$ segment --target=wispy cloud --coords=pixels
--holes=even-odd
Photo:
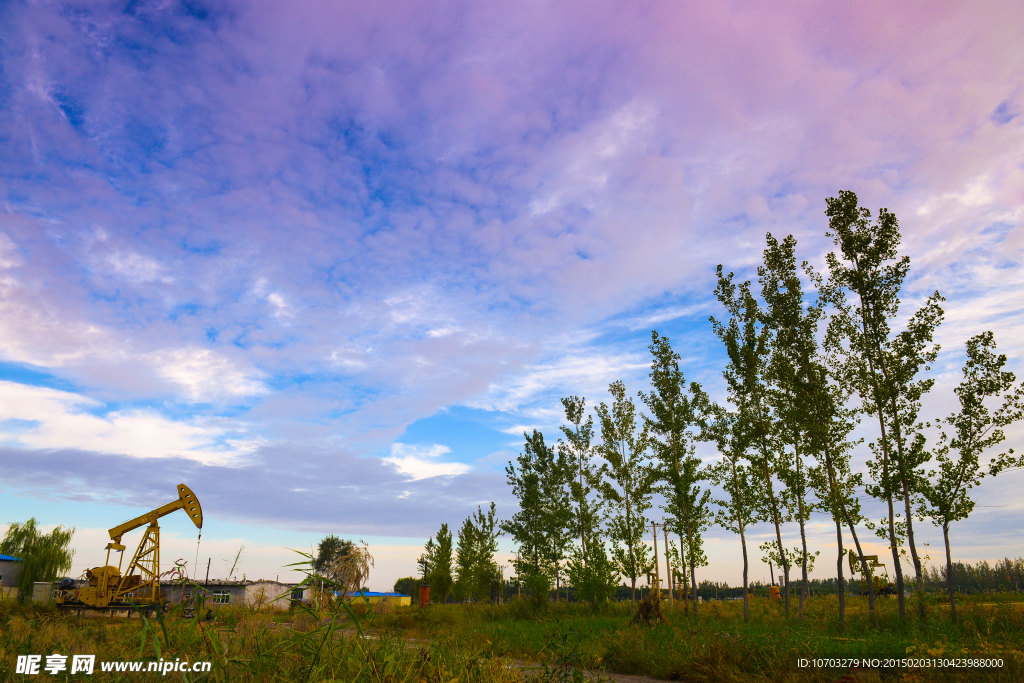
[[[446,446],[435,444],[428,446],[421,446],[399,443],[394,443],[391,448],[391,456],[384,458],[384,462],[395,467],[397,471],[415,481],[441,476],[449,476],[463,474],[470,470],[470,466],[464,463],[439,461],[440,456],[450,453],[450,449]],[[403,499],[408,494],[403,494]]]
[[[202,420],[175,421],[164,418],[156,410],[142,409],[116,410],[97,415],[93,411],[104,408],[101,404],[84,396],[48,388],[0,381],[0,437],[5,443],[29,449],[57,449],[74,448],[90,451],[123,454],[139,458],[185,458],[204,463],[230,464],[251,453],[260,441],[215,424],[204,424]]]

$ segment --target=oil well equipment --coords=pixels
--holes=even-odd
[[[63,609],[113,609],[138,610],[153,609],[165,603],[160,584],[160,539],[159,519],[180,509],[184,511],[201,533],[203,518],[200,503],[189,487],[184,484],[178,484],[178,499],[108,530],[111,543],[106,546],[107,556],[106,565],[85,570],[87,585],[79,587],[69,579],[64,579],[55,592],[55,603]],[[121,568],[125,547],[121,542],[122,536],[144,525],[148,525],[130,563],[122,574]],[[117,566],[111,565],[111,550],[121,554]]]
[[[851,548],[848,552],[849,564],[852,576],[861,573],[862,579],[862,593],[867,595],[868,589],[867,581],[871,581],[874,587],[874,593],[879,596],[891,597],[896,594],[895,586],[890,582],[884,563],[879,563],[877,555],[868,555],[864,556],[866,567],[861,567],[860,559]],[[884,578],[877,576],[873,570],[881,568]]]

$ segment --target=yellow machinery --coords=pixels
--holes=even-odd
[[[158,519],[180,509],[185,511],[197,528],[202,529],[203,518],[200,503],[191,490],[184,484],[178,484],[178,499],[109,530],[111,542],[107,544],[107,560],[105,566],[90,569],[85,572],[89,584],[80,588],[62,585],[57,592],[55,601],[58,605],[68,607],[117,608],[129,608],[133,605],[142,607],[159,605],[164,602],[159,580],[160,572],[159,526]],[[122,554],[117,567],[110,564],[110,551],[123,553],[125,546],[121,544],[121,535],[148,524],[140,544],[122,577],[121,570]]]
[[[884,564],[879,562],[877,555],[865,555],[864,559],[867,566],[866,570],[861,568],[860,558],[851,548],[848,556],[851,575],[861,574],[863,581],[862,590],[865,595],[868,591],[867,579],[870,579],[874,585],[874,591],[876,595],[889,596],[896,594],[895,588],[889,580]],[[885,579],[875,576],[873,570],[882,568]]]

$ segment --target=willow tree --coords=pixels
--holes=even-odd
[[[19,598],[22,602],[29,602],[32,597],[34,582],[52,582],[70,570],[74,552],[69,546],[76,529],[58,526],[46,535],[37,528],[37,520],[33,517],[23,523],[11,522],[0,546],[0,553],[16,557],[22,560],[18,582]]]
[[[955,391],[960,403],[960,410],[937,422],[950,430],[951,436],[944,431],[936,451],[938,470],[930,473],[931,481],[926,488],[927,511],[934,523],[942,528],[946,555],[946,575],[952,620],[957,620],[949,532],[950,524],[969,517],[975,506],[969,492],[987,475],[994,476],[1007,467],[1021,464],[1021,458],[1013,456],[1012,448],[989,459],[986,473],[981,460],[982,454],[1006,440],[1003,429],[1024,417],[1024,384],[1014,387],[1015,375],[1003,369],[1007,359],[1005,355],[997,353],[993,334],[989,331],[971,338],[967,343],[967,359],[963,369],[963,379]],[[1002,404],[991,412],[986,403],[991,398]]]
[[[829,253],[827,259],[833,287],[848,289],[856,298],[855,305],[838,308],[834,320],[840,322],[847,343],[844,376],[862,398],[864,411],[878,419],[880,437],[871,445],[874,456],[869,465],[874,481],[867,491],[887,504],[886,528],[894,562],[900,617],[905,615],[904,579],[900,559],[900,541],[894,497],[902,498],[906,537],[916,574],[918,595],[923,594],[923,572],[914,537],[913,516],[914,500],[922,489],[922,468],[928,456],[919,439],[918,420],[922,396],[932,388],[934,380],[917,378],[936,358],[940,346],[933,343],[933,333],[943,318],[942,297],[936,290],[908,320],[906,328],[895,335],[890,324],[899,314],[900,290],[909,271],[910,257],[897,255],[901,235],[895,214],[881,208],[875,223],[868,208],[860,207],[855,193],[843,190],[838,197],[826,199],[829,232],[841,254]],[[917,601],[923,618],[925,603]]]
[[[696,567],[707,564],[703,549],[703,534],[713,517],[709,507],[711,492],[700,485],[709,477],[695,453],[693,430],[699,428],[710,408],[710,401],[698,383],[692,382],[688,387],[679,364],[680,356],[672,349],[669,339],[652,330],[652,341],[649,349],[653,357],[650,375],[652,391],[638,394],[651,412],[651,417],[645,416],[645,424],[653,435],[660,437],[650,440],[658,462],[657,475],[664,484],[661,488],[666,502],[663,507],[679,536],[681,557],[688,571],[692,598],[696,612]]]
[[[749,281],[736,285],[733,281],[733,273],[725,274],[720,264],[717,268],[718,283],[714,293],[730,315],[727,324],[710,317],[715,332],[725,345],[730,362],[723,373],[726,380],[730,400],[736,407],[737,418],[744,433],[748,435],[750,447],[747,457],[751,469],[758,480],[760,491],[757,501],[768,520],[773,523],[785,581],[784,603],[787,619],[790,612],[790,565],[781,535],[781,526],[785,519],[782,498],[775,489],[774,478],[784,466],[776,416],[772,412],[769,396],[768,364],[771,354],[773,329],[765,324],[766,315],[753,295]]]
[[[612,543],[612,554],[618,570],[631,580],[631,615],[635,610],[636,579],[654,568],[648,547],[643,542],[648,522],[645,513],[651,506],[651,498],[657,479],[657,473],[647,457],[650,438],[647,424],[639,429],[634,403],[627,396],[623,382],[617,381],[610,384],[609,391],[614,399],[610,407],[603,402],[596,407],[601,429],[602,444],[600,451],[605,461],[601,492],[610,507],[609,533]]]

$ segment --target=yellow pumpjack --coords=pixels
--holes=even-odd
[[[888,579],[888,575],[885,569],[885,564],[878,562],[878,555],[866,555],[864,559],[867,567],[862,569],[860,559],[851,548],[848,552],[849,564],[852,576],[861,573],[862,579],[862,591],[865,596],[868,590],[867,581],[871,581],[874,587],[875,595],[889,597],[897,594],[894,586]],[[881,569],[885,579],[875,575],[873,569]]]
[[[184,510],[201,533],[203,518],[200,503],[192,491],[184,484],[178,484],[178,499],[109,530],[111,542],[107,544],[107,558],[105,566],[86,569],[87,586],[75,588],[68,584],[73,583],[65,579],[56,592],[55,601],[58,606],[68,608],[126,609],[152,607],[165,604],[159,580],[160,568],[159,525],[157,520],[179,509]],[[121,542],[121,535],[148,524],[142,539],[123,577],[121,571],[125,547]],[[110,564],[110,551],[122,553],[117,567]]]

